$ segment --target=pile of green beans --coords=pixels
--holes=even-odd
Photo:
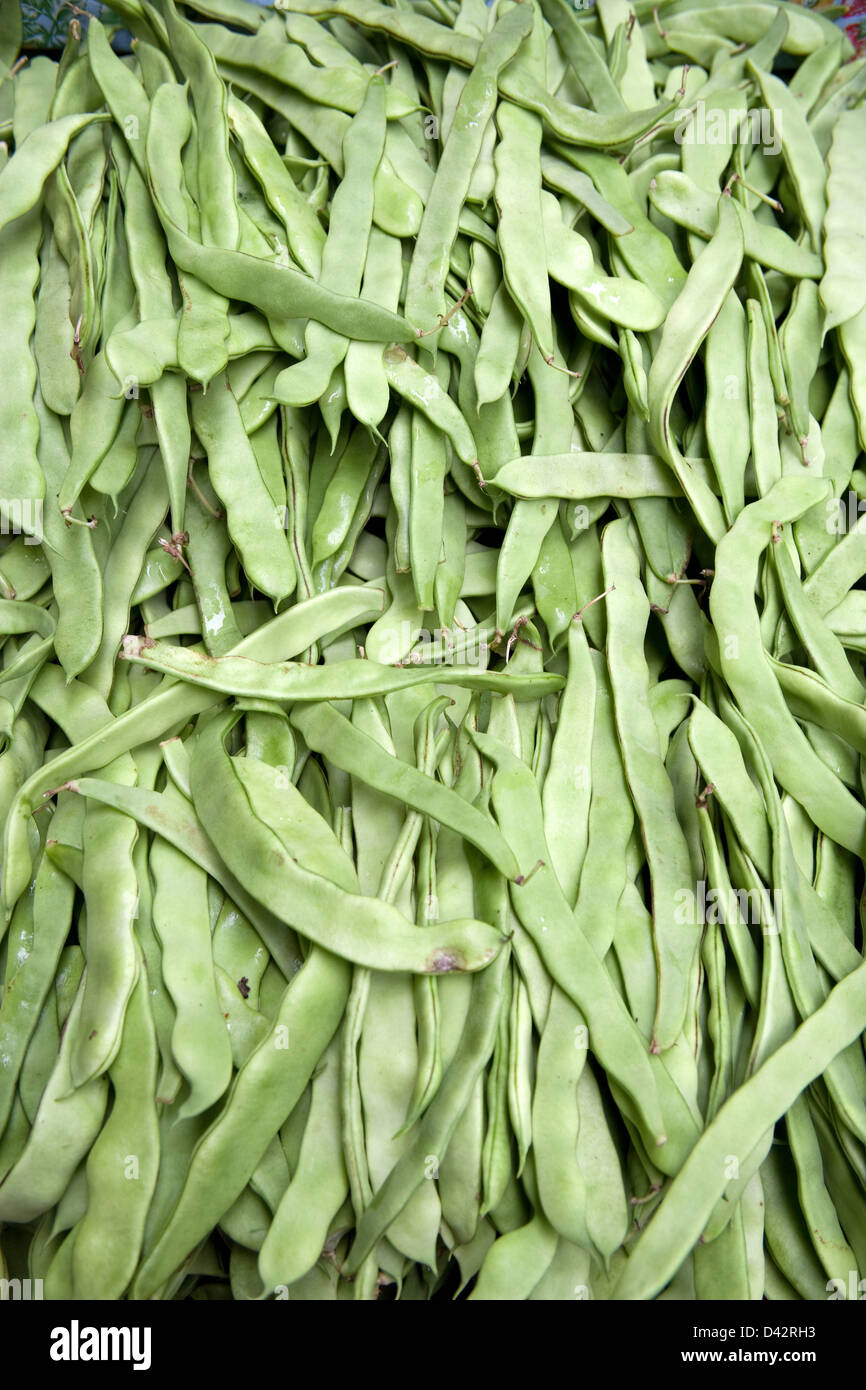
[[[864,954],[866,811],[866,272],[861,210],[866,64],[820,13],[775,0],[597,0],[279,0],[274,11],[238,0],[111,0],[134,40],[124,57],[98,19],[74,20],[61,58],[21,57],[18,3],[0,1],[0,1279],[40,1279],[46,1299],[775,1300],[856,1297],[866,1270],[866,962]]]

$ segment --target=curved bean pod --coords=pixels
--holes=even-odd
[[[806,1085],[823,1072],[832,1060],[860,1036],[866,1000],[866,966],[861,966],[833,989],[824,1004],[783,1043],[722,1107],[712,1124],[705,1130],[670,1187],[646,1233],[640,1238],[614,1288],[619,1299],[647,1299],[660,1291],[675,1272],[687,1252],[699,1238],[714,1203],[726,1189],[725,1155],[733,1152],[746,1153],[759,1143],[768,1128],[790,1108]]]

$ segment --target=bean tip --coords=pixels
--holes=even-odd
[[[157,642],[153,638],[131,635],[125,635],[122,639],[120,656],[125,659],[134,659],[141,656],[144,650],[157,646]]]
[[[538,859],[530,871],[526,874],[519,874],[513,881],[516,886],[523,886],[530,881],[530,880],[538,870],[546,866],[546,860]]]
[[[47,790],[43,793],[43,805],[47,804],[50,800],[57,796],[61,791],[71,791],[76,793],[80,793],[80,787],[77,781],[70,780],[53,789]]]

